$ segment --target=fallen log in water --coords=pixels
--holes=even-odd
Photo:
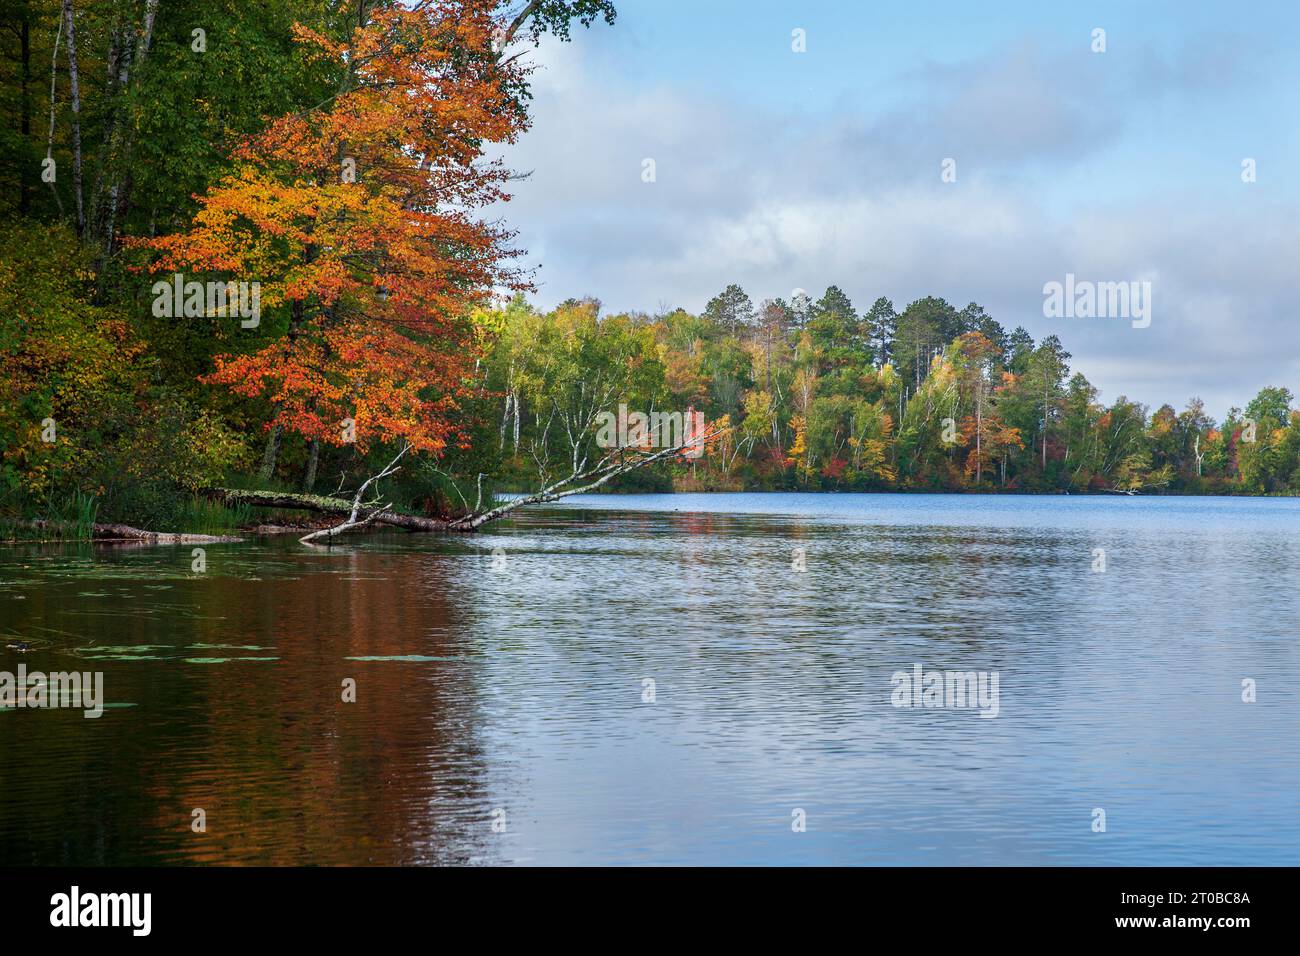
[[[164,532],[155,532],[115,523],[95,523],[90,526],[92,540],[104,542],[122,541],[151,544],[199,544],[230,543],[242,541],[240,537]],[[35,529],[67,532],[76,530],[75,525],[67,522],[55,522],[43,520],[33,520],[25,524]],[[56,540],[73,540],[67,537]]]
[[[548,484],[535,493],[521,496],[485,510],[482,501],[482,477],[480,473],[478,499],[472,509],[465,501],[468,514],[447,520],[400,514],[392,511],[389,504],[379,505],[379,498],[363,503],[364,494],[369,487],[399,470],[398,462],[410,449],[409,444],[380,472],[363,483],[352,500],[301,493],[247,490],[212,487],[200,491],[204,496],[224,504],[304,510],[346,516],[341,525],[311,533],[300,540],[306,545],[321,539],[329,540],[341,533],[377,524],[383,524],[423,532],[446,531],[473,532],[489,522],[501,519],[528,505],[546,503],[597,490],[615,478],[655,463],[672,459],[694,449],[701,449],[730,428],[717,428],[705,434],[693,435],[681,443],[652,452],[629,448],[619,448],[608,451],[594,466],[588,467],[586,458],[574,462],[571,474]]]
[[[153,544],[204,544],[240,542],[242,538],[231,536],[218,536],[202,534],[155,532],[135,528],[122,524],[103,524],[97,523],[91,526],[93,537],[97,540],[120,540],[141,541]]]
[[[210,499],[229,505],[243,505],[308,511],[324,514],[350,515],[354,503],[345,499],[298,493],[246,490],[213,487],[204,489],[200,492]],[[390,511],[374,517],[372,523],[389,525],[409,530],[430,532],[447,530],[447,522],[438,519],[400,514]]]

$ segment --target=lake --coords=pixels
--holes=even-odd
[[[332,549],[302,547],[291,537],[207,546],[199,574],[190,547],[11,546],[0,549],[0,671],[102,671],[105,708],[96,720],[77,709],[0,709],[0,864],[1300,864],[1300,499],[719,494],[579,497],[470,536],[369,534]],[[953,698],[941,672],[937,706],[896,706],[910,679],[936,671],[980,675],[997,704]]]

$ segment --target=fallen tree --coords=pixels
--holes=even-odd
[[[291,510],[298,510],[327,515],[350,515],[353,502],[337,497],[269,491],[261,491],[211,487],[202,490],[202,494],[212,500],[229,505],[243,505]],[[402,514],[390,511],[372,516],[371,523],[388,525],[412,531],[429,532],[447,530],[448,522],[444,520]]]
[[[378,524],[423,532],[446,531],[471,532],[529,505],[544,503],[597,490],[615,478],[707,445],[728,429],[716,429],[706,434],[692,437],[678,444],[655,451],[627,447],[612,449],[590,468],[585,457],[575,463],[568,477],[549,482],[544,476],[540,490],[485,509],[482,500],[482,473],[478,477],[478,496],[473,509],[462,499],[468,513],[450,520],[400,514],[392,510],[391,503],[380,504],[378,482],[400,470],[398,462],[410,450],[408,445],[379,473],[367,479],[359,488],[351,501],[339,497],[215,487],[204,489],[202,493],[211,499],[230,505],[244,505],[306,511],[348,516],[341,524],[305,536],[300,541],[309,544],[322,539],[329,540],[343,533]],[[362,499],[371,486],[376,487],[376,496],[367,502]]]
[[[494,508],[483,510],[481,504],[481,474],[479,501],[469,514],[448,522],[448,530],[463,531],[474,531],[483,525],[528,505],[554,501],[570,496],[594,491],[615,478],[663,460],[674,458],[717,437],[723,430],[717,430],[708,434],[653,453],[625,448],[611,450],[593,467],[587,469],[585,457],[569,476],[552,483],[534,493],[516,498]]]
[[[391,513],[391,504],[380,505],[363,516],[362,511],[363,507],[362,500],[368,488],[399,470],[398,462],[412,448],[408,443],[382,471],[366,480],[358,489],[353,500],[347,521],[335,526],[310,533],[299,539],[302,544],[311,544],[322,539],[329,540],[345,532],[370,525],[385,515]]]
[[[239,537],[150,531],[123,524],[111,523],[94,523],[89,526],[92,539],[98,541],[119,541],[138,542],[150,544],[205,544],[238,542],[243,540]],[[34,529],[58,532],[73,532],[77,530],[75,524],[68,522],[56,522],[44,520],[34,520],[26,523]]]
[[[93,536],[96,540],[118,540],[141,541],[153,544],[203,544],[237,542],[243,539],[231,536],[162,532],[154,532],[135,528],[121,524],[96,524],[92,526]]]

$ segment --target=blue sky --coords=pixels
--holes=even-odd
[[[505,154],[513,168],[531,173],[501,212],[528,251],[542,307],[571,296],[594,295],[611,311],[699,308],[729,282],[739,282],[755,300],[840,285],[861,309],[885,294],[900,308],[926,294],[942,295],[958,306],[976,300],[1009,329],[1021,324],[1037,337],[1055,332],[1108,402],[1122,393],[1153,405],[1201,396],[1217,417],[1267,383],[1300,389],[1296,326],[1300,160],[1297,96],[1300,5],[1277,3],[915,3],[622,0],[616,25],[577,32],[571,45],[546,41],[534,56],[534,127]],[[1068,273],[1097,281],[1152,281],[1154,318],[1149,329],[1134,329],[1124,320],[1050,319],[1042,315],[1042,285]],[[957,182],[941,182],[940,163],[956,160]],[[1092,30],[1106,29],[1106,53],[1092,52]],[[1257,182],[1242,183],[1241,162],[1256,161]],[[806,53],[791,50],[793,29],[806,30]],[[641,181],[644,159],[655,160],[655,182]]]

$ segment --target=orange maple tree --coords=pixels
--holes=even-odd
[[[193,223],[181,233],[136,242],[157,254],[149,269],[154,272],[187,271],[260,282],[261,306],[280,315],[272,341],[251,354],[221,355],[207,380],[244,395],[269,397],[274,411],[269,426],[333,445],[350,440],[339,422],[352,419],[357,446],[397,440],[431,453],[464,439],[454,419],[477,353],[468,312],[498,288],[527,289],[525,278],[510,266],[512,234],[479,217],[478,210],[509,197],[503,189],[510,174],[500,161],[485,159],[486,144],[513,142],[528,121],[515,96],[525,69],[493,51],[495,0],[437,0],[410,8],[395,4],[372,9],[343,41],[297,26],[296,38],[339,75],[337,90],[315,109],[274,119],[262,134],[235,150],[236,169],[203,197]]]

